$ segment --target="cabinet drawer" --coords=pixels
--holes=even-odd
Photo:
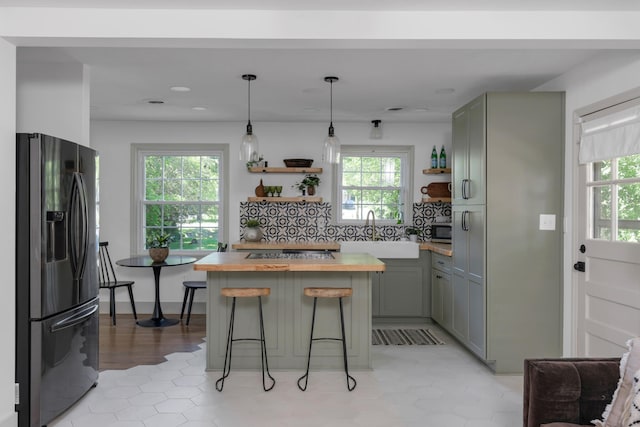
[[[432,268],[437,269],[445,273],[451,273],[451,258],[437,253],[432,253]]]

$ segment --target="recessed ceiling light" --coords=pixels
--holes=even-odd
[[[429,111],[429,109],[425,107],[419,107],[414,109],[415,112],[425,112]]]
[[[192,107],[192,110],[197,111],[204,111],[208,109],[207,107],[201,106],[196,106]]]
[[[148,100],[147,103],[149,104],[158,105],[166,103],[162,100],[156,99],[152,99],[154,100]]]
[[[192,90],[188,87],[184,86],[174,86],[170,88],[171,91],[178,92],[188,92]]]
[[[384,110],[394,112],[402,111],[405,108],[403,107],[398,106],[394,107],[388,107]]]
[[[456,91],[455,90],[454,88],[442,88],[435,90],[436,95],[437,94],[450,94]]]

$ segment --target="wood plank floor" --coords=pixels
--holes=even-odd
[[[205,314],[192,314],[189,326],[182,323],[172,326],[160,328],[149,328],[137,326],[132,315],[128,314],[117,314],[117,325],[113,327],[109,314],[100,314],[99,331],[99,370],[124,369],[139,365],[157,364],[165,361],[164,355],[176,352],[189,352],[199,349],[198,345],[202,343],[206,335]],[[144,319],[151,316],[148,314],[138,314],[138,319]]]

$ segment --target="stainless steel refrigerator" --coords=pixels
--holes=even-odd
[[[98,381],[98,246],[96,204],[97,196],[96,151],[83,146],[44,134],[17,134],[16,249],[16,382],[19,386],[17,409],[19,427],[43,427],[75,403]]]

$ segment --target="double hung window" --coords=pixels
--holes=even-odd
[[[406,212],[411,206],[410,195],[407,189],[411,187],[411,180],[412,174],[409,159],[413,157],[413,147],[393,146],[372,148],[365,146],[341,146],[341,158],[338,170],[336,195],[338,199],[336,202],[337,222],[346,224],[353,223],[360,223],[366,218],[369,211],[373,211],[377,222],[384,224],[394,224],[406,217],[410,218],[411,212]]]
[[[134,235],[135,241],[133,246],[139,253],[144,251],[146,241],[158,233],[169,234],[171,238],[170,247],[172,251],[183,252],[196,252],[217,250],[218,241],[224,241],[224,173],[226,153],[226,147],[206,145],[175,146],[141,145],[133,145],[136,166],[134,199],[135,213]]]

